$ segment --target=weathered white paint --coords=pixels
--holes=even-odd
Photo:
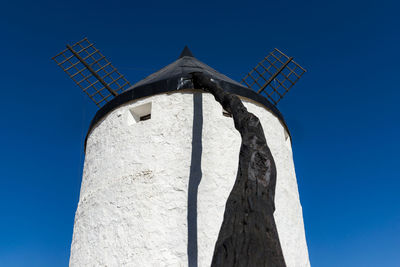
[[[93,129],[88,138],[79,205],[76,213],[73,239],[69,266],[187,266],[187,213],[188,183],[191,160],[193,116],[193,89],[167,94],[156,95],[129,103],[111,112]],[[198,266],[210,266],[213,251],[223,217],[225,203],[236,177],[240,144],[240,135],[234,128],[232,118],[223,116],[221,107],[210,94],[203,93],[202,168],[202,179],[198,189]],[[309,262],[302,215],[292,155],[290,140],[279,120],[261,105],[244,99],[245,106],[260,118],[269,145],[277,165],[276,211],[275,216],[281,243],[287,266],[309,266]],[[151,119],[133,124],[128,123],[131,108],[152,102]]]

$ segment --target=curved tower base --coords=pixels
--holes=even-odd
[[[76,215],[70,261],[70,266],[210,266],[215,244],[222,221],[226,202],[236,176],[241,139],[234,127],[232,118],[225,116],[221,107],[210,94],[195,90],[183,90],[155,95],[129,102],[118,107],[103,117],[92,129],[87,138],[85,161],[80,198]],[[246,107],[259,118],[277,167],[276,210],[274,215],[283,252],[287,266],[300,267],[309,265],[302,213],[292,155],[290,138],[280,119],[262,105],[248,99],[242,98]],[[150,108],[151,118],[145,118]]]

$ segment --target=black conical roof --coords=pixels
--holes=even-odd
[[[217,71],[204,63],[195,58],[187,46],[185,46],[178,59],[172,63],[135,84],[126,91],[135,90],[140,87],[146,86],[147,87],[154,87],[168,89],[168,91],[182,89],[194,89],[192,84],[189,82],[184,87],[181,83],[191,79],[191,73],[196,72],[201,72],[227,85],[239,87],[245,90],[251,90]]]
[[[168,92],[186,89],[195,89],[191,80],[193,72],[200,72],[213,79],[218,81],[220,86],[226,91],[237,95],[242,96],[257,102],[263,105],[276,115],[286,127],[283,117],[277,108],[273,105],[264,97],[247,87],[220,73],[206,64],[195,58],[187,46],[185,46],[178,59],[165,67],[133,85],[124,92],[117,96],[105,105],[97,112],[90,125],[89,132],[94,126],[100,120],[113,109],[130,101],[140,98]]]
[[[192,53],[188,47],[189,46],[185,46],[179,57],[180,58],[185,57],[183,56],[194,57]]]

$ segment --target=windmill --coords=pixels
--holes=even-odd
[[[237,169],[237,158],[241,140],[231,119],[224,117],[224,109],[214,100],[215,90],[239,97],[249,111],[257,116],[262,125],[268,145],[271,154],[267,156],[275,162],[277,177],[275,201],[276,206],[275,219],[280,242],[286,266],[309,266],[302,214],[292,156],[290,134],[283,117],[276,106],[306,71],[290,57],[275,49],[251,70],[239,83],[222,74],[195,58],[186,46],[177,60],[133,85],[85,38],[67,48],[52,58],[99,108],[90,125],[85,144],[85,161],[80,198],[75,218],[73,241],[71,247],[70,266],[89,266],[96,265],[119,266],[158,266],[162,265],[195,267],[210,265],[223,217],[225,204],[232,187]],[[227,106],[235,121],[236,114]]]

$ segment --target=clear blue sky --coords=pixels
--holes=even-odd
[[[131,82],[135,82],[176,59],[186,43],[197,58],[237,81],[275,46],[294,57],[309,71],[278,106],[287,121],[293,137],[293,148],[311,263],[315,266],[400,266],[400,235],[399,114],[400,26],[398,1],[239,1],[181,1],[108,1],[15,1],[0,2],[0,78],[1,82],[0,195],[0,266],[64,266],[68,264],[75,210],[78,202],[83,160],[83,142],[89,123],[97,108],[50,59],[68,43],[72,43],[86,36],[98,47]]]

